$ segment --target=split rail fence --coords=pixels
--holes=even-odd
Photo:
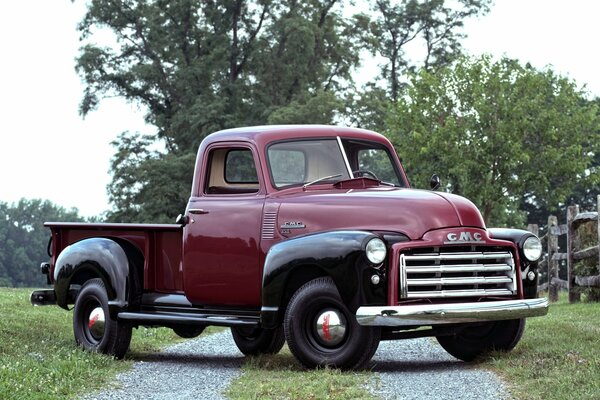
[[[580,212],[577,205],[567,207],[566,224],[560,225],[556,216],[549,216],[548,221],[548,227],[546,235],[542,239],[547,239],[547,255],[540,265],[540,269],[548,268],[548,283],[539,286],[539,291],[548,290],[550,301],[558,301],[558,291],[565,288],[568,292],[569,303],[580,301],[581,292],[580,288],[585,287],[600,288],[600,195],[597,195],[597,212]],[[596,245],[579,250],[575,250],[577,228],[583,224],[594,222],[598,222],[598,239]],[[596,258],[598,265],[598,275],[592,276],[577,276],[574,271],[575,262],[589,258]],[[567,281],[560,279],[558,275],[559,263],[562,259],[567,261]],[[567,234],[567,249],[566,253],[559,252],[558,241],[559,236]],[[537,235],[539,231],[538,225],[529,225],[527,229]]]

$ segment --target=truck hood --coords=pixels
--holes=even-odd
[[[414,240],[419,239],[428,231],[450,227],[475,227],[485,229],[485,225],[480,213],[473,203],[462,197],[450,194],[421,190],[383,187],[360,190],[323,190],[315,189],[284,194],[276,199],[280,205],[277,221],[277,227],[282,236],[289,237],[333,229],[340,230],[344,229],[359,230],[400,232]]]

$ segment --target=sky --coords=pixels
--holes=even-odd
[[[0,201],[12,203],[22,198],[43,198],[67,208],[76,207],[83,216],[98,215],[109,208],[106,187],[110,180],[110,160],[115,150],[110,143],[123,131],[153,133],[154,129],[144,123],[142,110],[117,98],[104,100],[97,111],[92,112],[84,119],[77,113],[84,87],[74,69],[79,46],[79,35],[75,27],[85,12],[85,2],[81,0],[20,0],[6,2],[0,15],[0,173]],[[584,0],[497,0],[488,15],[466,23],[464,46],[469,53],[475,55],[486,53],[499,57],[505,55],[540,68],[551,66],[555,71],[576,81],[581,88],[585,85],[591,96],[600,96],[600,57],[594,49],[594,44],[600,37],[600,25],[596,22],[600,11],[600,2]]]

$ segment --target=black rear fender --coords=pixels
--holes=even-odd
[[[143,265],[143,257],[136,247],[128,243],[119,243],[118,239],[98,238],[91,238],[74,243],[63,250],[57,258],[54,270],[54,283],[57,305],[68,310],[68,305],[74,301],[72,291],[69,293],[73,285],[81,285],[90,279],[98,278],[102,279],[107,290],[109,305],[112,314],[125,309],[139,297],[137,292],[140,292],[140,276]],[[142,265],[138,265],[141,261]]]

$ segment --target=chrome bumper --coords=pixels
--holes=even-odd
[[[405,326],[468,323],[499,320],[516,319],[546,315],[548,311],[548,300],[544,298],[532,299],[496,301],[468,303],[430,304],[423,305],[385,306],[374,306],[360,307],[355,314],[359,325],[372,326]]]

